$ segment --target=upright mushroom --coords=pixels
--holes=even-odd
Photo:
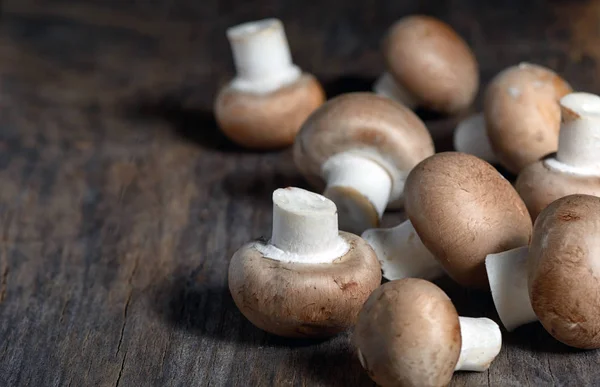
[[[533,236],[528,255],[522,250],[499,255],[492,255],[487,258],[486,265],[495,306],[503,323],[509,332],[520,325],[539,320],[547,331],[558,340],[569,346],[585,349],[600,348],[600,318],[597,313],[600,308],[600,298],[597,293],[600,286],[600,241],[597,237],[600,233],[600,198],[588,195],[569,195],[555,201],[542,211],[535,223]]]
[[[563,97],[560,101],[560,105],[562,112],[562,122],[559,136],[558,151],[554,154],[549,155],[542,160],[534,163],[522,170],[517,179],[515,186],[528,208],[531,215],[534,220],[545,207],[558,198],[577,193],[600,196],[600,128],[600,97],[586,93],[572,93]]]
[[[368,228],[378,226],[382,214],[387,206],[398,207],[401,203],[404,182],[409,171],[420,161],[434,153],[433,142],[423,123],[414,113],[398,103],[371,93],[348,93],[330,100],[314,112],[303,125],[294,145],[294,157],[297,167],[311,183],[320,189],[324,187],[324,195],[335,202],[339,211],[340,229],[358,234]]]
[[[486,318],[459,317],[455,308],[448,296],[437,286],[424,280],[408,278],[386,283],[374,291],[361,310],[354,333],[354,342],[358,349],[359,360],[372,379],[380,386],[445,386],[449,383],[455,370],[485,372],[501,350],[502,340],[500,329],[496,323]]]
[[[227,35],[232,49],[237,75],[230,83],[220,90],[214,105],[216,119],[224,133],[232,140],[242,146],[250,148],[263,149],[279,148],[291,145],[302,123],[314,110],[324,102],[325,95],[318,81],[311,75],[303,72],[293,63],[282,22],[276,19],[266,19],[242,24],[227,29]]]
[[[354,325],[361,307],[369,295],[381,282],[380,266],[371,248],[358,236],[338,231],[336,205],[323,196],[297,188],[277,189],[273,194],[273,232],[269,241],[259,239],[243,246],[233,255],[229,269],[229,289],[238,308],[255,326],[273,334],[290,337],[324,337],[333,335]]]
[[[488,163],[474,156],[455,152],[446,152],[436,154],[422,161],[409,173],[405,188],[405,207],[409,220],[394,228],[367,230],[361,235],[374,249],[382,265],[384,277],[391,280],[409,277],[435,278],[445,271],[459,284],[470,287],[487,288],[488,284],[485,267],[485,259],[488,254],[500,252],[528,244],[531,236],[532,224],[525,205],[509,182]]]
[[[558,100],[572,91],[570,85],[553,71],[542,66],[526,63],[504,69],[492,80],[485,92],[484,106],[485,126],[481,124],[462,125],[457,128],[454,141],[455,149],[462,152],[476,154],[487,148],[493,150],[493,155],[486,152],[483,158],[491,161],[495,155],[500,164],[513,173],[517,174],[525,167],[557,149],[560,115]],[[485,144],[486,138],[490,145]]]
[[[414,15],[400,19],[389,30],[383,42],[383,49],[387,70],[377,81],[374,86],[375,92],[401,102],[411,108],[421,107],[444,114],[454,114],[468,108],[475,98],[479,85],[478,65],[474,55],[464,40],[447,24],[430,16]]]

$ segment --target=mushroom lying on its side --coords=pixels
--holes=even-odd
[[[297,167],[309,181],[319,189],[324,188],[324,195],[336,203],[339,213],[340,229],[358,234],[371,227],[378,227],[382,215],[387,206],[398,207],[401,203],[405,179],[411,169],[419,162],[434,153],[433,142],[423,123],[414,113],[398,103],[371,93],[349,93],[331,99],[313,113],[303,125],[294,145],[294,159]]]
[[[374,85],[374,91],[379,94],[398,101],[411,108],[421,107],[444,114],[454,114],[462,111],[469,107],[475,98],[479,85],[478,65],[475,57],[468,45],[451,27],[442,21],[429,16],[414,15],[400,19],[389,30],[383,42],[383,49],[387,70]]]
[[[454,135],[454,146],[457,151],[474,154],[490,162],[498,162],[511,172],[517,174],[525,167],[557,149],[560,117],[559,99],[572,91],[570,85],[553,71],[542,66],[524,63],[504,69],[493,79],[486,89],[484,103],[484,120],[472,119],[458,126]]]
[[[444,270],[460,285],[487,289],[488,285],[484,263],[486,255],[529,244],[532,228],[531,220],[524,203],[509,182],[491,165],[475,156],[454,152],[437,153],[419,163],[408,175],[405,190],[405,207],[409,220],[392,229],[374,229],[365,231],[361,236],[373,247],[382,265],[384,277],[391,280],[409,277],[433,279],[441,275]]]
[[[354,325],[361,307],[369,295],[381,282],[380,266],[371,248],[358,236],[338,231],[336,205],[323,196],[297,188],[277,189],[273,194],[273,231],[270,241],[258,240],[244,245],[234,255],[229,266],[229,289],[236,304],[245,317],[258,327],[273,334],[290,337],[327,337],[345,330]]]
[[[486,371],[501,350],[502,338],[498,325],[490,319],[459,317],[455,308],[448,296],[434,284],[424,280],[409,278],[386,283],[374,291],[361,310],[354,332],[354,340],[361,364],[376,383],[382,386],[412,386],[419,387],[448,385],[455,371]]]
[[[583,349],[600,349],[600,319],[598,315],[600,308],[600,299],[597,295],[600,284],[600,239],[600,198],[587,195],[570,195],[557,200],[544,209],[535,222],[533,237],[529,251],[525,248],[501,254],[489,255],[486,260],[486,265],[494,302],[502,323],[510,331],[521,325],[538,320],[551,335],[566,345]]]
[[[540,212],[554,200],[572,194],[585,194],[600,196],[600,132],[600,96],[586,93],[571,93],[559,100],[562,111],[562,121],[559,136],[558,151],[542,160],[532,164],[522,170],[517,179],[515,186],[527,206],[533,220],[535,220]]]
[[[233,141],[244,147],[259,149],[268,149],[284,147],[292,144],[301,125],[312,112],[325,101],[325,94],[320,84],[312,75],[302,72],[292,61],[289,47],[282,23],[276,19],[266,19],[242,24],[227,29],[227,36],[230,42],[237,73],[235,78],[219,92],[214,105],[215,116],[223,133]]]

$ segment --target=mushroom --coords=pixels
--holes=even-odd
[[[597,294],[600,283],[598,272],[600,260],[600,242],[597,237],[600,233],[600,197],[576,194],[564,197],[555,201],[542,211],[535,223],[532,241],[527,255],[525,250],[519,250],[499,255],[488,256],[486,263],[490,284],[495,305],[502,322],[509,332],[520,325],[538,320],[551,335],[566,345],[583,349],[591,349],[600,348],[600,320],[597,313],[600,308],[600,299]]]
[[[415,15],[401,18],[389,30],[383,42],[383,49],[387,70],[376,82],[374,86],[375,92],[403,103],[410,108],[421,107],[444,114],[455,114],[468,108],[475,98],[479,85],[478,65],[474,55],[464,40],[447,24],[433,17],[420,15]]]
[[[478,147],[483,146],[481,131],[486,131],[489,143],[501,165],[511,172],[517,174],[525,167],[557,149],[560,117],[559,99],[572,91],[570,85],[553,71],[538,65],[522,63],[502,70],[491,82],[486,89],[484,103],[485,126],[471,126],[463,129],[471,134],[455,132],[456,136],[460,135],[463,139],[455,138],[455,149],[467,153],[477,153],[477,149],[471,148],[471,144]],[[474,136],[480,139],[473,142]]]
[[[454,149],[459,152],[471,154],[484,160],[492,164],[497,164],[498,160],[492,148],[487,135],[485,127],[485,119],[483,113],[476,113],[459,122],[454,132],[453,141]]]
[[[229,289],[237,306],[244,316],[259,328],[277,335],[289,337],[326,337],[339,333],[354,325],[361,307],[369,295],[381,282],[380,266],[371,248],[359,236],[338,231],[336,205],[323,196],[298,188],[276,189],[273,194],[273,229],[270,241],[260,239],[242,246],[232,257],[229,268]]]
[[[405,178],[412,167],[425,158],[433,154],[434,150],[432,139],[423,123],[412,111],[389,99],[370,93],[349,93],[331,99],[313,113],[303,125],[294,143],[294,157],[297,167],[310,182],[319,189],[324,189],[324,195],[335,202],[339,211],[340,229],[358,234],[368,228],[378,226],[382,215],[387,206],[398,208],[401,204]]]
[[[445,272],[458,283],[466,287],[487,288],[488,284],[485,267],[485,258],[489,254],[527,245],[531,237],[532,225],[525,205],[509,182],[488,163],[474,156],[456,152],[444,152],[433,155],[421,162],[410,172],[405,185],[405,209],[409,220],[392,229],[374,229],[365,231],[362,236],[373,248],[381,263],[384,277],[391,280],[409,277],[433,279]]]
[[[539,213],[549,204],[560,197],[578,193],[600,196],[600,137],[597,133],[600,129],[600,96],[586,93],[572,93],[563,97],[560,101],[560,105],[562,112],[562,119],[557,152],[546,157],[542,160],[534,163],[522,170],[517,179],[515,186],[527,206],[533,220],[535,220]]]
[[[486,371],[501,350],[502,338],[498,324],[487,318],[459,317],[453,304],[445,292],[432,283],[421,279],[407,278],[386,283],[374,291],[361,310],[354,333],[354,340],[362,366],[377,384],[383,386],[444,386],[450,383],[454,371]]]
[[[231,82],[219,91],[214,107],[216,119],[223,133],[236,143],[247,148],[264,149],[280,148],[291,145],[302,123],[325,99],[324,91],[314,76],[303,72],[293,63],[282,22],[276,19],[266,19],[242,24],[227,29],[227,35],[231,46],[237,74]]]

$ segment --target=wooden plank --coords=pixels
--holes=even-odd
[[[330,96],[351,90],[367,90],[383,66],[377,49],[384,30],[399,16],[414,12],[434,14],[451,23],[470,42],[478,56],[484,83],[503,67],[525,60],[547,65],[564,74],[576,88],[598,93],[599,3],[592,1],[562,2],[522,1],[482,2],[463,0],[448,2],[341,2],[329,0],[307,5],[304,1],[261,0],[250,5],[231,1],[78,1],[5,1],[0,27],[0,386],[181,386],[196,385],[251,386],[373,386],[357,361],[349,333],[321,342],[280,339],[256,330],[237,310],[227,290],[226,274],[231,254],[246,241],[270,233],[271,191],[284,185],[307,186],[294,167],[289,150],[264,154],[246,152],[231,144],[218,132],[210,111],[215,90],[231,76],[232,66],[224,29],[240,21],[275,15],[284,20],[297,64],[321,77]],[[575,351],[558,344],[536,323],[505,335],[504,350],[487,373],[457,373],[453,386],[591,386],[600,384],[599,353]],[[490,295],[462,290],[446,278],[438,283],[447,291],[463,315],[496,317]],[[401,220],[403,214],[388,214],[384,224],[391,225]],[[429,124],[453,125],[442,120]]]

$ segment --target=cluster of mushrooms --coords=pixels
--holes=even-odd
[[[273,225],[271,238],[249,242],[236,252],[229,265],[229,289],[238,308],[254,325],[272,334],[290,337],[328,337],[354,327],[353,337],[362,366],[379,385],[440,386],[448,384],[455,370],[485,371],[501,350],[502,336],[498,324],[487,318],[459,317],[451,299],[431,281],[445,274],[462,286],[490,291],[501,321],[508,332],[528,322],[539,321],[554,338],[570,346],[587,349],[600,348],[600,237],[600,101],[599,96],[573,91],[568,83],[550,69],[525,63],[503,70],[486,87],[483,112],[463,120],[454,131],[455,152],[434,153],[434,134],[412,110],[418,106],[449,116],[459,115],[471,108],[479,86],[477,61],[468,46],[449,25],[428,16],[409,16],[398,21],[389,31],[382,45],[388,71],[375,82],[374,92],[347,93],[327,101],[318,80],[293,64],[282,23],[276,18],[246,23],[228,29],[237,75],[218,95],[214,109],[220,127],[231,139],[244,147],[266,149],[292,146],[296,166],[320,194],[293,187],[277,189],[273,194]],[[390,230],[378,228],[384,211],[404,208],[409,219]],[[501,166],[518,176],[513,186],[492,164]]]

